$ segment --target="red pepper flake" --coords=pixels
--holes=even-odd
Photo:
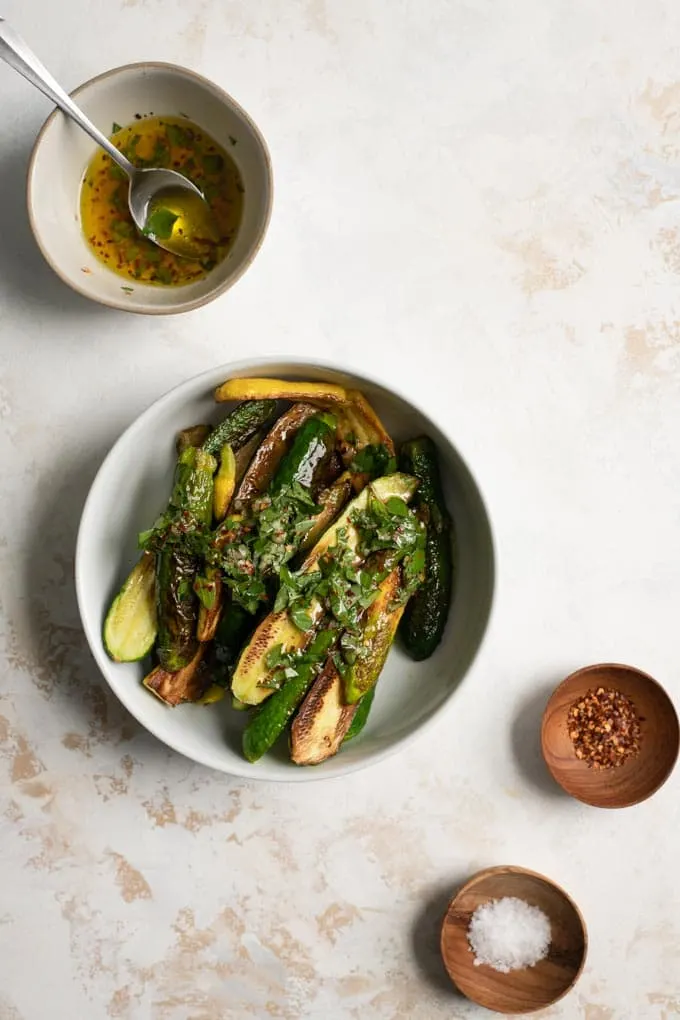
[[[641,735],[640,720],[634,705],[629,697],[617,690],[603,687],[589,689],[585,695],[573,703],[569,709],[567,723],[570,738],[574,746],[576,756],[590,767],[599,770],[619,767],[639,754]]]

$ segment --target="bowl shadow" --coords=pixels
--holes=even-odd
[[[514,756],[519,769],[526,780],[543,795],[562,800],[566,796],[550,774],[542,754],[541,743],[541,729],[543,714],[551,694],[562,678],[558,678],[553,683],[543,684],[524,698],[520,704],[511,727],[511,739]]]
[[[12,295],[13,300],[49,309],[52,313],[56,310],[92,315],[101,315],[103,310],[65,286],[44,260],[31,231],[26,204],[26,178],[34,137],[26,138],[0,157],[0,221],[3,225],[3,243],[0,247],[0,287]]]
[[[22,598],[25,624],[17,638],[17,657],[27,670],[43,697],[56,703],[67,718],[71,729],[69,747],[89,751],[98,744],[119,744],[135,741],[135,749],[166,756],[169,752],[130,715],[106,684],[91,654],[80,620],[75,588],[74,565],[76,539],[82,508],[93,479],[108,448],[89,452],[79,460],[57,462],[42,479],[28,533],[28,545],[23,554]]]
[[[424,980],[431,988],[441,994],[446,994],[451,1000],[460,1002],[467,1001],[449,977],[443,962],[440,946],[442,925],[452,898],[469,876],[458,876],[445,883],[441,882],[433,886],[427,891],[425,900],[413,921],[411,932],[411,943],[415,961]]]

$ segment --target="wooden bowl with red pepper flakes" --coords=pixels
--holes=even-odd
[[[541,739],[543,756],[553,777],[568,794],[583,802],[597,807],[616,808],[631,806],[649,798],[664,784],[674,768],[680,747],[680,727],[673,703],[659,683],[643,671],[627,665],[606,663],[585,667],[573,673],[561,683],[550,698],[543,716]]]

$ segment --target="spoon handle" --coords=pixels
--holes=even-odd
[[[106,137],[95,126],[85,115],[45,68],[18,33],[13,30],[4,19],[0,18],[0,57],[48,97],[65,113],[70,117],[131,177],[135,172],[135,168]]]

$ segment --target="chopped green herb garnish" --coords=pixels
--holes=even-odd
[[[188,131],[184,128],[177,125],[168,123],[166,126],[166,131],[169,141],[172,146],[187,148],[191,146],[191,137]]]
[[[224,166],[224,158],[219,154],[206,154],[203,158],[203,168],[206,174],[217,174],[221,172]]]
[[[163,207],[159,207],[152,210],[147,219],[143,231],[146,236],[154,237],[163,240],[171,237],[174,225],[179,218],[179,216],[168,209]]]
[[[159,264],[155,271],[156,277],[161,283],[168,284],[172,283],[173,278],[172,271],[165,265]]]
[[[122,240],[132,238],[135,236],[136,231],[134,225],[130,222],[123,220],[116,220],[111,225],[111,232],[116,240]]]
[[[363,447],[356,455],[350,465],[350,470],[356,474],[367,474],[371,480],[386,475],[394,473],[397,467],[396,459],[389,452],[383,444],[370,444]]]
[[[112,125],[111,134],[115,134],[122,130],[122,129],[121,125],[114,121]]]
[[[331,628],[319,631],[306,649],[300,649],[285,653],[281,644],[276,645],[268,654],[266,660],[266,665],[271,674],[262,685],[274,689],[280,689],[287,681],[297,677],[310,681],[320,670],[326,661],[331,650],[338,637],[338,632]]]

